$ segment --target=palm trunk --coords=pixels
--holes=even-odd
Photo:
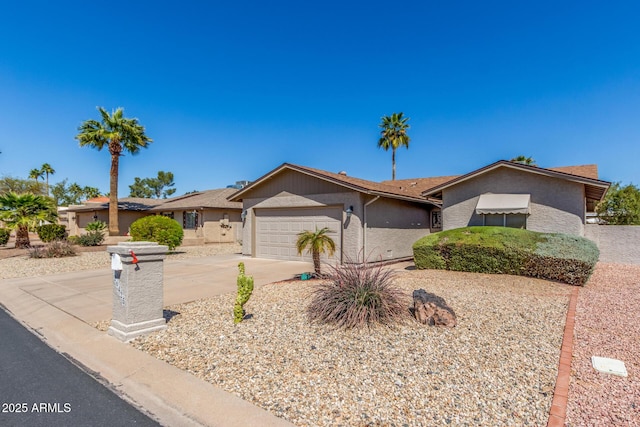
[[[109,236],[119,236],[118,209],[118,180],[119,158],[120,152],[113,153],[112,151],[111,156],[110,183],[109,210]]]
[[[396,164],[395,157],[396,151],[394,147],[392,150],[392,180],[395,180],[396,174]]]
[[[16,231],[16,237],[15,248],[19,249],[26,248],[30,247],[30,243],[28,229],[26,226],[19,225]]]
[[[315,273],[319,275],[321,274],[320,254],[318,250],[313,250],[312,252],[312,256],[314,267]]]

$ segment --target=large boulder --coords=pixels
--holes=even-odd
[[[427,292],[423,289],[413,291],[413,300],[414,302],[413,313],[417,321],[423,324],[427,324],[433,326],[437,326],[454,327],[457,322],[456,315],[452,308],[448,306],[444,299],[434,294]]]

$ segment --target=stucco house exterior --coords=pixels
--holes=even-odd
[[[123,198],[118,201],[119,217],[119,225],[122,235],[126,235],[132,223],[139,218],[150,215],[163,215],[173,218],[184,228],[184,244],[195,244],[235,242],[241,238],[241,221],[240,216],[242,209],[242,203],[229,201],[227,198],[238,190],[233,188],[223,188],[193,193],[168,199]],[[67,212],[69,235],[79,235],[85,232],[86,225],[95,220],[100,220],[108,223],[108,211],[109,203],[108,199],[104,200],[87,201],[84,205],[69,206]]]
[[[243,254],[255,257],[294,260],[309,259],[309,254],[298,255],[295,245],[298,232],[328,227],[337,247],[336,255],[323,260],[342,262],[363,260],[375,261],[408,258],[412,256],[412,246],[415,241],[432,232],[474,225],[496,225],[525,228],[536,231],[568,233],[583,236],[587,212],[594,210],[595,204],[603,198],[611,183],[599,180],[596,165],[544,168],[507,161],[499,161],[464,175],[375,182],[303,166],[285,163],[230,196],[229,200],[242,203],[242,230]]]
[[[551,168],[543,168],[507,161],[499,161],[426,190],[421,195],[441,200],[443,226],[443,230],[478,225],[499,225],[530,229],[534,231],[571,234],[583,236],[587,212],[592,212],[608,190],[610,183],[598,179],[597,165],[591,165]]]
[[[285,163],[250,184],[233,195],[230,200],[243,203],[243,254],[255,257],[295,260],[310,259],[308,253],[298,254],[295,245],[298,232],[328,227],[337,247],[336,254],[330,258],[323,256],[325,260],[344,262],[366,259],[373,261],[412,257],[412,243],[432,230],[440,231],[440,224],[431,222],[431,212],[440,210],[438,205],[420,194],[420,189],[415,187],[384,184],[351,177],[343,173],[336,173]]]

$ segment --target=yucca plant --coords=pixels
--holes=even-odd
[[[408,312],[409,304],[406,296],[401,289],[393,284],[393,272],[380,265],[372,266],[366,263],[348,263],[341,266],[331,267],[331,272],[329,278],[317,284],[312,293],[312,300],[307,310],[310,319],[317,322],[332,324],[338,327],[347,329],[356,327],[371,326],[378,324],[386,325],[401,320]]]
[[[327,227],[318,229],[314,232],[306,230],[298,234],[298,238],[296,243],[296,247],[299,255],[306,249],[311,252],[316,275],[321,275],[320,254],[326,251],[330,257],[335,253],[336,247],[335,243],[331,237],[326,234],[331,230]]]

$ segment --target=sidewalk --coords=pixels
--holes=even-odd
[[[69,357],[99,380],[110,385],[114,391],[164,425],[197,426],[243,426],[250,425],[273,426],[292,426],[289,422],[272,415],[268,412],[187,373],[115,339],[89,325],[96,321],[110,319],[112,299],[111,270],[96,270],[22,279],[9,279],[0,281],[0,303],[17,319],[35,331],[53,348]],[[307,263],[246,258],[239,255],[222,255],[211,257],[166,262],[164,268],[164,305],[166,306],[235,291],[238,261],[246,263],[247,273],[254,276],[256,286],[290,278],[296,274],[312,270],[311,264]]]

